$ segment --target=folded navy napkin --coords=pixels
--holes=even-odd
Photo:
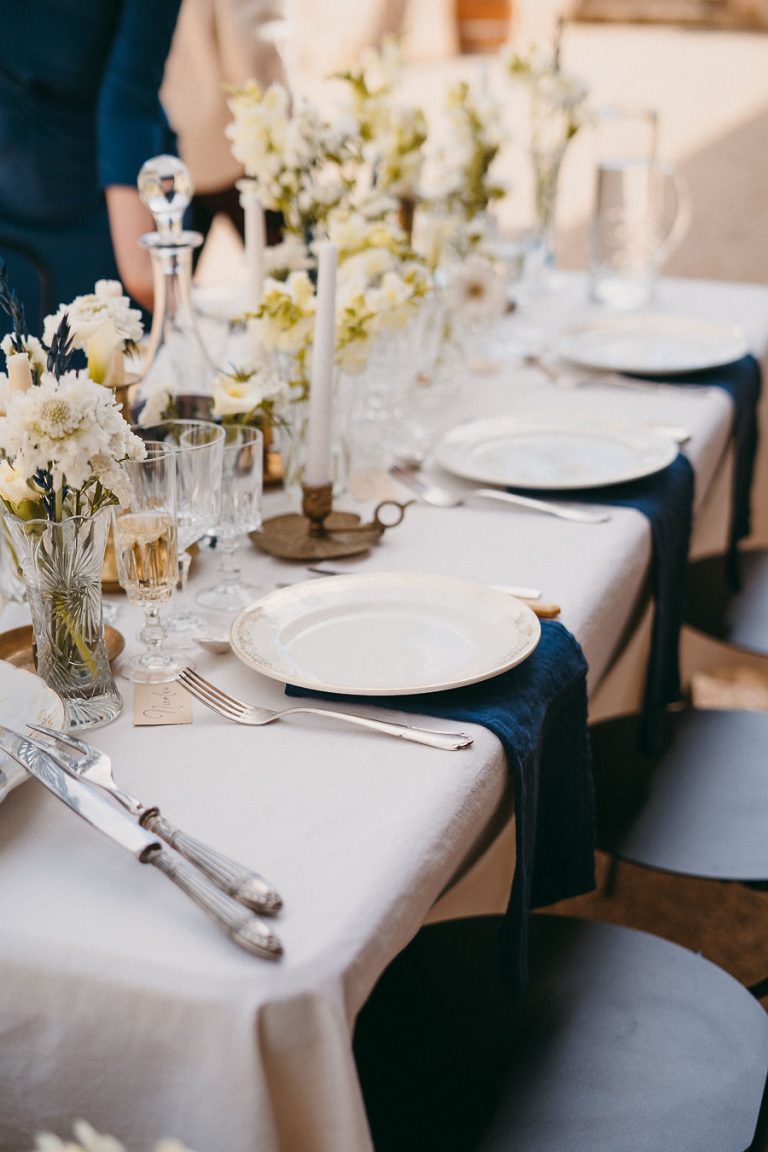
[[[729,533],[728,576],[734,591],[740,586],[738,558],[738,542],[749,535],[751,523],[751,491],[758,438],[758,423],[757,408],[761,390],[761,368],[754,356],[748,355],[731,364],[701,371],[665,377],[669,382],[687,385],[714,386],[722,388],[730,395],[734,408],[734,423],[732,436],[734,444],[734,467],[731,506],[731,521]]]
[[[635,508],[646,516],[650,524],[652,540],[651,586],[654,603],[651,649],[646,677],[644,703],[639,732],[642,750],[654,755],[662,749],[665,735],[664,715],[666,706],[680,698],[679,641],[685,606],[685,579],[691,531],[694,489],[693,470],[687,458],[680,453],[670,465],[653,475],[638,480],[597,489],[571,490],[559,495],[581,502]],[[531,492],[544,498],[553,496],[551,491]]]
[[[557,621],[543,620],[540,643],[526,662],[496,677],[461,689],[403,697],[355,698],[358,702],[461,722],[475,722],[492,730],[503,743],[513,782],[516,825],[516,868],[502,935],[502,971],[510,987],[521,990],[527,978],[527,911],[594,889],[594,809],[587,723],[586,662],[575,638]],[[288,685],[288,695],[311,695],[333,700],[349,701],[352,697],[309,691]]]

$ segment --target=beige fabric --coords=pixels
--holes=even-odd
[[[275,80],[284,80],[284,69],[277,43],[281,34],[282,0],[184,0],[167,64],[161,97],[172,125],[178,134],[180,155],[190,167],[197,192],[223,190],[242,174],[242,169],[232,156],[224,130],[231,118],[226,101],[225,85],[241,85],[252,78],[264,86]]]

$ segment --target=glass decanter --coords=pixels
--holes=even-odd
[[[156,231],[142,236],[140,244],[150,251],[153,269],[154,307],[151,329],[141,375],[141,391],[146,396],[162,389],[173,396],[210,394],[209,382],[215,370],[201,338],[191,300],[191,287],[193,252],[204,242],[201,233],[183,229],[183,215],[192,197],[193,186],[188,167],[175,156],[161,155],[148,160],[139,171],[138,188],[141,199],[151,211],[156,225]]]

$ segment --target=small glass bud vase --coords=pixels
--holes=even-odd
[[[111,520],[110,508],[103,508],[92,516],[66,518],[59,522],[38,519],[25,521],[6,513],[6,523],[17,554],[31,611],[38,674],[61,698],[65,707],[67,727],[75,729],[92,728],[108,724],[121,713],[123,702],[111,673],[104,637],[101,582],[106,542]]]

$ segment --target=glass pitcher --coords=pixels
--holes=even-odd
[[[654,109],[635,110],[611,107],[597,111],[595,118],[595,191],[589,239],[588,282],[590,299],[617,309],[634,309],[646,307],[652,303],[660,269],[687,229],[690,217],[689,201],[680,179],[671,166],[658,160],[658,116]]]

